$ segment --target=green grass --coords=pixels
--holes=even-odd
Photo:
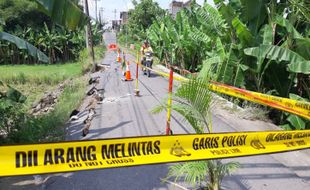
[[[10,65],[0,66],[0,80],[8,84],[24,84],[28,83],[40,85],[41,84],[53,85],[65,80],[71,78],[77,77],[82,75],[81,65],[76,63],[66,63],[68,64],[46,65]]]
[[[84,74],[90,71],[92,67],[92,60],[89,56],[89,51],[86,49],[84,49],[80,54],[80,59],[79,61],[82,69],[82,73]],[[106,50],[106,47],[104,46],[96,46],[95,48],[94,46],[95,58],[97,60],[94,60],[98,63],[99,60],[102,59],[105,54]]]
[[[84,93],[86,85],[86,77],[81,77],[76,79],[70,84],[65,87],[64,91],[60,97],[58,102],[54,110],[46,115],[41,116],[37,117],[29,117],[25,123],[21,123],[17,128],[16,132],[11,134],[11,136],[7,139],[6,143],[25,143],[48,142],[54,142],[64,140],[65,136],[65,128],[64,126],[67,121],[72,110],[77,108],[84,97]]]
[[[30,109],[32,103],[39,99],[45,92],[56,88],[58,84],[62,82],[67,79],[81,77],[82,73],[81,65],[77,63],[66,63],[68,64],[48,65],[10,65],[0,66],[0,81],[12,86],[27,96],[26,107],[25,109]]]
[[[17,89],[27,96],[27,100],[25,105],[24,112],[27,118],[15,126],[14,132],[7,138],[3,139],[0,138],[0,144],[5,143],[15,144],[24,143],[49,142],[54,141],[64,140],[65,134],[65,125],[69,118],[70,113],[73,109],[77,109],[85,96],[85,93],[87,78],[83,69],[90,69],[87,67],[91,67],[91,61],[86,50],[81,53],[80,61],[76,63],[72,63],[53,65],[26,65],[0,66],[0,80],[6,84],[8,84]],[[40,99],[45,92],[50,92],[66,79],[73,79],[72,82],[66,85],[64,91],[61,95],[53,111],[45,115],[34,117],[28,114],[27,113],[33,102]],[[97,60],[102,59],[105,52],[105,47],[96,47],[95,50]]]

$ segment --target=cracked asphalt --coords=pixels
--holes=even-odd
[[[165,134],[166,118],[166,113],[164,112],[155,115],[150,113],[153,108],[162,103],[163,99],[167,96],[168,88],[168,80],[153,73],[150,78],[143,76],[140,72],[139,79],[139,88],[141,97],[134,97],[135,81],[126,82],[121,80],[122,76],[119,63],[115,63],[116,57],[116,52],[108,51],[101,63],[109,68],[105,72],[95,74],[100,76],[99,88],[104,89],[104,99],[102,103],[98,104],[96,109],[97,113],[92,123],[89,133],[86,137],[81,137],[81,131],[83,126],[82,121],[86,116],[84,112],[80,114],[81,119],[71,124],[68,128],[68,133],[67,140],[76,140],[99,139],[137,136],[161,135]],[[78,190],[90,189],[97,190],[151,190],[180,189],[171,183],[162,182],[161,179],[166,177],[168,170],[169,164],[160,164],[123,168],[105,169],[59,174],[44,175],[40,176],[46,181],[38,186],[34,184],[35,181],[32,176],[16,177],[4,178],[0,180],[0,189],[42,189],[51,190],[55,189]],[[310,190],[310,159],[303,157],[301,153],[292,152],[270,155],[263,155],[223,160],[224,162],[231,161],[237,161],[241,163],[241,168],[236,171],[232,176],[226,177],[223,181],[223,186],[225,189],[238,190],[296,190]],[[228,120],[222,115],[213,114],[213,124],[215,132],[230,132],[246,130],[252,126],[244,126],[247,124],[234,124]],[[174,134],[186,134],[194,132],[181,116],[173,112],[171,123]],[[115,43],[116,38],[114,33],[104,33],[106,44]],[[131,64],[130,68],[132,77],[135,77],[135,65]],[[189,186],[179,181],[182,186],[189,187]],[[128,54],[127,58],[133,59],[135,58]],[[256,130],[254,126],[249,130]]]

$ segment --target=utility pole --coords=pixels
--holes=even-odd
[[[117,9],[116,9],[113,11],[114,15],[114,20],[115,26],[114,30],[117,32],[119,27],[119,23],[116,19]],[[113,21],[111,22],[113,23]],[[112,25],[113,25],[114,24],[112,24]]]
[[[125,28],[126,36],[126,41],[125,46],[127,49],[128,45],[128,22],[129,12],[129,8],[127,2],[128,1],[124,1],[126,5],[127,13],[125,13],[126,15],[126,25],[124,22],[123,24]]]
[[[93,37],[91,28],[91,24],[90,19],[87,23],[87,29],[86,31],[88,39],[88,45],[89,53],[92,59],[93,66],[92,71],[95,71],[96,69],[95,57],[93,45]],[[84,0],[85,6],[85,12],[88,17],[89,17],[89,11],[88,4],[88,0]]]
[[[99,23],[101,27],[101,19],[102,21],[101,17],[101,13],[100,15],[101,12],[99,10]]]
[[[103,15],[104,9],[103,7],[100,7],[99,11],[99,15],[100,19],[99,17],[100,21],[100,24],[102,24]]]
[[[86,48],[89,49],[89,38],[88,33],[89,35],[88,30],[88,25],[86,25],[85,28],[85,34]],[[86,4],[87,4],[86,0],[82,1],[84,2],[84,11],[85,15],[87,15],[86,10]]]
[[[116,16],[117,10],[116,8],[113,12],[114,12],[114,18],[115,16],[114,20],[116,20]]]
[[[97,14],[98,16],[97,11],[97,2],[101,0],[94,0],[95,2],[95,18],[97,23],[98,21]]]

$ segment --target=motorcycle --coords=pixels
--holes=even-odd
[[[151,52],[146,52],[145,55],[143,63],[144,66],[146,67],[148,67],[143,69],[144,75],[148,75],[146,76],[150,77],[150,70],[148,69],[146,68],[151,68],[152,67],[153,59],[153,53]]]

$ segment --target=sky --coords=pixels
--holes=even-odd
[[[95,18],[95,2],[97,1],[97,10],[99,13],[100,8],[103,9],[103,16],[105,21],[115,19],[115,12],[114,14],[115,9],[117,10],[116,15],[116,19],[119,19],[119,15],[120,11],[126,11],[131,8],[133,8],[133,6],[130,0],[88,0],[89,5],[90,13],[93,18]],[[164,9],[168,9],[170,4],[171,0],[154,0],[158,2],[160,6]],[[202,4],[204,0],[196,0],[197,3]],[[211,4],[213,4],[213,0],[209,0],[207,1]]]

